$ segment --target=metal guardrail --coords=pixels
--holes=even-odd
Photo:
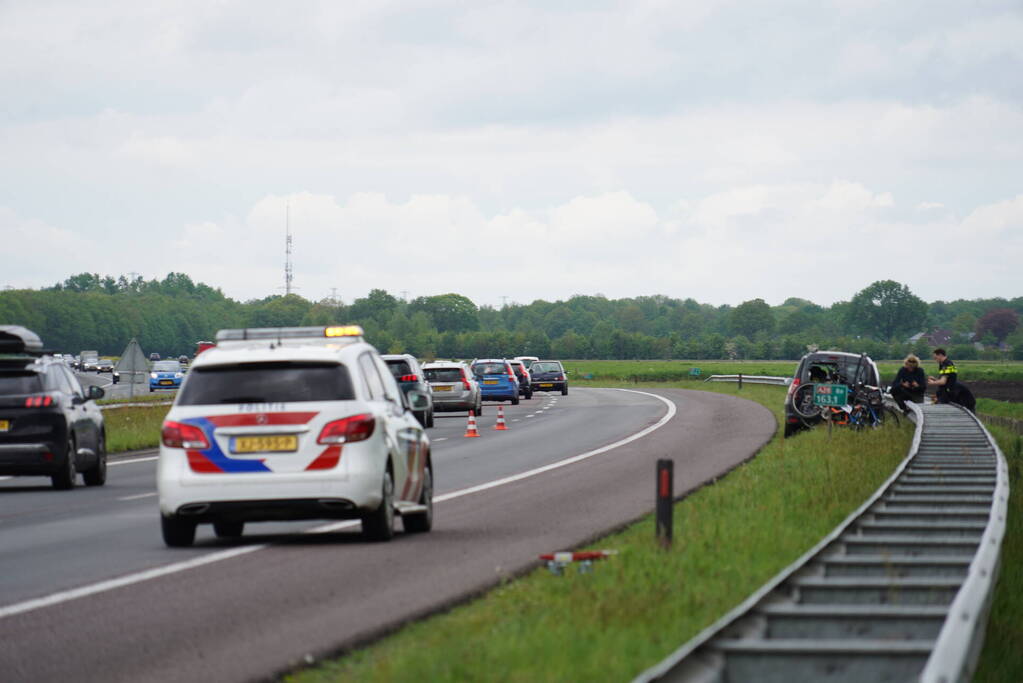
[[[791,377],[785,377],[739,374],[727,374],[723,375],[712,375],[704,379],[704,382],[738,382],[754,384],[764,384],[786,386],[791,382]]]
[[[979,653],[999,567],[999,553],[1005,529],[1009,490],[1007,462],[992,437],[972,414],[954,405],[911,405],[917,425],[909,455],[875,494],[814,548],[769,581],[751,597],[662,661],[638,676],[635,682],[672,681],[729,683],[744,681],[791,683],[806,680],[850,681],[911,680],[940,683],[970,680]]]

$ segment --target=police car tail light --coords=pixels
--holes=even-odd
[[[25,407],[45,407],[53,405],[55,400],[50,396],[46,395],[44,396],[31,396],[26,398],[25,403]]]
[[[402,375],[399,379],[400,382],[417,382],[420,380],[416,374],[408,374],[406,375]]]
[[[375,428],[375,419],[371,413],[352,416],[327,423],[323,428],[316,442],[323,445],[351,443],[365,440],[371,437]]]
[[[162,442],[166,447],[204,450],[210,448],[209,443],[204,432],[197,426],[170,421],[165,421],[161,433]]]

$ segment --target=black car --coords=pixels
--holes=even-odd
[[[862,385],[873,387],[880,387],[880,377],[876,364],[867,355],[836,351],[816,351],[804,355],[797,366],[795,373],[790,383],[785,400],[785,435],[790,436],[821,419],[813,405],[813,391],[799,388],[810,384],[838,384],[854,387]],[[795,401],[799,401],[801,410],[797,413]],[[816,415],[807,419],[807,414]]]
[[[416,418],[424,428],[432,428],[434,424],[434,412],[431,387],[426,378],[423,370],[417,359],[410,354],[391,354],[389,355],[382,355],[382,359],[386,362],[392,374],[403,392],[407,395],[410,391],[415,390],[429,397],[429,406],[425,409],[413,412]]]
[[[49,476],[55,489],[73,489],[79,472],[88,486],[104,485],[106,477],[105,429],[102,413],[94,401],[105,394],[100,387],[92,386],[85,392],[75,376],[61,359],[45,354],[38,335],[19,326],[0,326],[0,476]]]
[[[519,394],[526,399],[532,399],[531,376],[524,363],[518,360],[508,361],[514,372],[519,385]]]
[[[532,391],[542,391],[549,392],[560,391],[564,395],[568,395],[568,372],[564,370],[560,361],[552,360],[540,360],[534,362],[530,365],[529,372],[531,376],[531,385]]]

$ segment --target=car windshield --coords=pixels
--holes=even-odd
[[[385,360],[393,376],[397,379],[403,376],[413,374],[413,372],[406,360]]]
[[[351,400],[355,398],[350,376],[346,366],[335,363],[268,362],[264,363],[244,363],[236,365],[223,365],[194,368],[178,397],[178,405],[202,405],[232,403],[265,403]]]
[[[462,379],[462,373],[460,368],[424,368],[424,373],[427,381],[432,382],[460,382]]]
[[[507,369],[504,363],[480,363],[473,366],[474,372],[475,374],[484,375],[507,374]]]
[[[43,391],[41,379],[39,375],[34,373],[0,374],[0,395],[25,395],[39,393]]]
[[[180,364],[176,361],[158,361],[153,363],[152,370],[155,372],[180,372]]]
[[[560,364],[553,362],[538,362],[533,363],[530,367],[531,372],[535,373],[548,372],[560,372],[561,368]]]

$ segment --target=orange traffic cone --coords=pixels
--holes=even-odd
[[[479,437],[480,435],[477,430],[477,428],[474,411],[471,410],[469,411],[467,427],[464,437]]]
[[[508,429],[506,425],[503,410],[503,406],[499,405],[498,410],[497,422],[494,428],[496,430],[506,430]]]

